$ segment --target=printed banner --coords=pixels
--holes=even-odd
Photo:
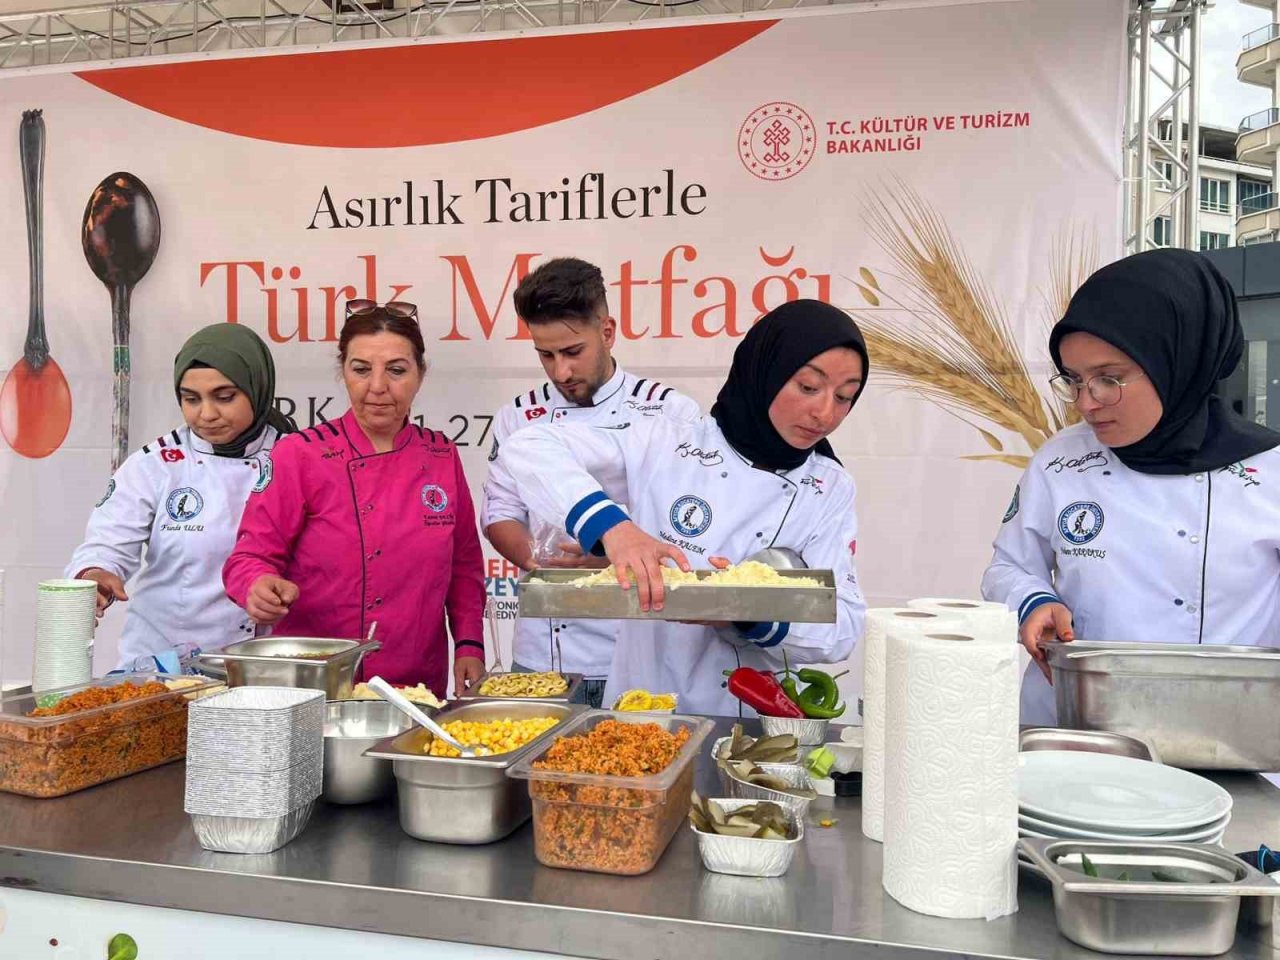
[[[1120,253],[1121,131],[1125,77],[1125,0],[1075,0],[1068,22],[1057,0],[830,8],[785,15],[548,32],[514,38],[471,37],[18,73],[0,77],[0,124],[19,134],[0,155],[0,206],[10,227],[0,237],[0,275],[11,301],[1,326],[7,377],[0,395],[4,678],[29,678],[36,581],[61,572],[107,484],[112,460],[181,424],[170,373],[177,348],[196,327],[222,319],[252,326],[275,352],[281,406],[304,426],[340,416],[348,406],[335,361],[343,301],[355,297],[418,303],[431,368],[414,417],[456,440],[478,499],[497,407],[546,380],[510,300],[518,279],[548,256],[578,255],[603,267],[623,366],[681,388],[709,409],[739,338],[762,313],[787,299],[816,296],[852,310],[869,334],[874,360],[867,393],[832,440],[859,485],[860,574],[873,605],[921,595],[973,595],[1025,458],[1065,420],[1047,392],[1045,330],[1083,274]],[[515,615],[515,569],[488,553],[488,588],[508,621]],[[98,631],[97,669],[110,668],[123,612],[117,604]],[[42,274],[29,268],[28,233],[43,236]],[[22,321],[28,289],[42,308]],[[24,186],[36,200],[24,232]]]

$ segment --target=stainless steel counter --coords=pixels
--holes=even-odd
[[[837,818],[834,828],[811,828],[789,874],[774,881],[714,875],[703,870],[692,834],[683,828],[651,874],[625,878],[544,868],[535,861],[528,826],[501,843],[480,847],[456,847],[419,842],[400,832],[394,802],[347,809],[322,805],[301,838],[274,854],[256,857],[201,851],[182,807],[184,776],[180,762],[58,800],[33,800],[0,793],[0,885],[91,898],[581,956],[634,960],[709,957],[755,960],[879,957],[991,957],[1062,960],[1100,956],[1072,945],[1057,934],[1048,888],[1041,879],[1022,873],[1018,914],[990,922],[945,920],[914,914],[887,897],[880,884],[881,848],[861,836],[859,802],[818,800],[812,812]],[[1214,776],[1235,796],[1235,815],[1226,839],[1231,850],[1280,841],[1280,791],[1259,776]],[[1280,954],[1242,935],[1228,958],[1280,960]],[[715,795],[713,768],[705,756],[699,769],[699,790]]]

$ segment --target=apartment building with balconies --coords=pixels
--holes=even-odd
[[[1242,119],[1236,138],[1236,158],[1243,163],[1267,168],[1271,185],[1280,182],[1280,161],[1276,158],[1280,150],[1280,72],[1276,69],[1280,61],[1280,0],[1241,0],[1245,5],[1267,10],[1271,15],[1272,22],[1245,35],[1237,62],[1237,76],[1241,82],[1266,88],[1271,92],[1272,106]],[[1270,187],[1266,192],[1247,197],[1237,195],[1237,214],[1236,233],[1240,244],[1276,241],[1280,236],[1280,194]]]

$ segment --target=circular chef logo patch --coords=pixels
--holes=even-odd
[[[436,484],[428,484],[423,487],[421,494],[422,504],[435,513],[442,513],[448,505],[448,497],[443,488]]]
[[[251,492],[259,493],[265,490],[269,485],[273,478],[273,464],[269,453],[260,456],[258,461],[259,469],[259,474]]]
[[[173,490],[166,501],[166,510],[170,518],[176,522],[185,522],[194,519],[202,511],[204,504],[201,494],[195,489],[191,487],[184,487]]]
[[[1019,511],[1020,507],[1020,484],[1016,486],[1010,503],[1003,518],[1002,523],[1007,523],[1013,519]]]
[[[1061,535],[1068,542],[1078,545],[1089,543],[1099,535],[1104,526],[1104,514],[1098,503],[1081,501],[1070,504],[1060,514],[1058,520],[1058,528]]]
[[[677,499],[672,505],[669,517],[672,527],[683,536],[690,537],[699,536],[707,530],[712,520],[712,511],[710,505],[703,499],[689,494]]]
[[[95,507],[100,507],[107,502],[116,490],[116,482],[113,477],[109,481],[105,492],[101,499],[95,504]]]

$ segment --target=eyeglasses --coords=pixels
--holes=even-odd
[[[418,308],[416,304],[402,301],[391,301],[380,306],[376,301],[368,299],[354,299],[346,302],[345,309],[345,319],[370,315],[380,309],[391,316],[404,319],[417,320]]]
[[[1053,394],[1064,402],[1073,403],[1078,401],[1081,390],[1086,388],[1094,401],[1103,406],[1113,406],[1121,401],[1123,388],[1133,382],[1144,377],[1146,373],[1138,373],[1125,382],[1114,377],[1102,375],[1092,377],[1087,382],[1066,374],[1059,374],[1051,378],[1049,382]]]

